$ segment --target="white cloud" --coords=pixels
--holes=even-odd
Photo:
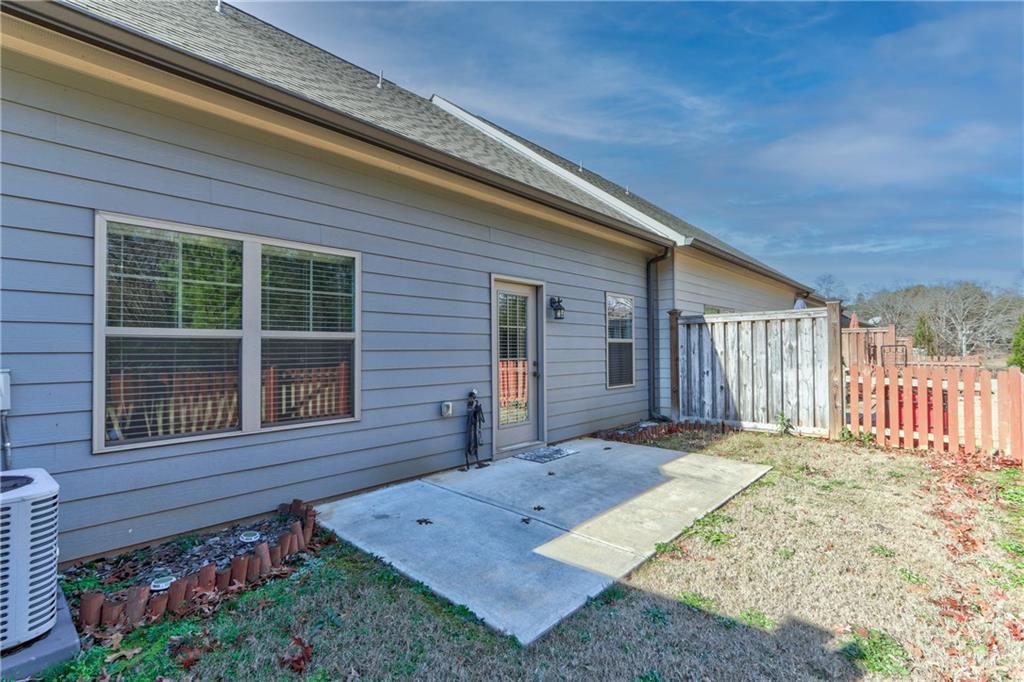
[[[439,95],[473,111],[515,128],[574,140],[647,146],[691,143],[728,133],[736,125],[727,105],[716,95],[685,84],[685,74],[663,71],[634,57],[629,49],[612,49],[581,34],[581,18],[588,20],[587,29],[613,19],[602,14],[610,9],[600,6],[427,3],[395,4],[321,3],[315,11],[340,18],[303,31],[304,37],[374,72],[382,68],[388,78],[423,96]],[[275,22],[295,20],[281,4],[241,4]],[[467,35],[486,36],[486,46],[466,40]]]
[[[755,156],[755,163],[765,170],[784,171],[811,185],[829,185],[847,188],[860,188],[893,185],[923,185],[946,179],[975,174],[985,169],[992,154],[1009,140],[995,127],[981,123],[964,124],[942,133],[932,133],[901,124],[889,125],[884,122],[874,124],[856,122],[827,126],[781,139],[762,148]]]
[[[765,3],[730,6],[714,4],[431,3],[373,4],[326,2],[315,6],[258,4],[251,10],[354,62],[427,97],[435,92],[601,172],[795,277],[811,280],[823,271],[833,271],[851,284],[902,277],[931,277],[937,263],[948,263],[961,275],[1007,279],[1021,270],[1022,62],[1022,5],[955,3],[863,6]],[[907,27],[878,36],[879,27],[899,23]]]
[[[799,193],[815,188],[870,190],[881,188],[938,188],[960,180],[1005,177],[1009,159],[1020,165],[1022,138],[1021,54],[1024,48],[1021,5],[984,5],[950,11],[941,6],[927,8],[935,17],[913,23],[904,29],[879,36],[859,53],[851,51],[831,65],[831,84],[817,93],[819,100],[812,112],[784,108],[780,114],[801,122],[801,126],[760,146],[751,155],[751,167],[759,171],[781,171],[798,183],[791,191]]]

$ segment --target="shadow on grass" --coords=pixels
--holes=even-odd
[[[276,581],[234,599],[212,618],[168,621],[134,631],[121,642],[121,650],[141,649],[133,657],[106,662],[113,652],[98,646],[73,665],[50,675],[55,680],[122,678],[134,680],[178,679],[190,675],[195,679],[264,679],[565,680],[857,680],[861,669],[829,647],[831,633],[809,624],[792,620],[777,624],[754,618],[760,627],[715,613],[713,601],[701,608],[668,599],[617,583],[527,648],[488,627],[463,606],[455,605],[348,544],[339,541],[291,578]],[[312,646],[307,660],[295,664],[300,648],[294,638]]]
[[[855,680],[863,677],[863,670],[830,645],[834,634],[813,624],[794,619],[774,623],[760,612],[747,612],[733,616],[718,613],[714,598],[685,593],[672,600],[617,583],[534,644],[540,656],[571,647],[574,633],[586,638],[590,654],[595,655],[608,679],[672,680],[679,679],[744,680]],[[632,665],[623,665],[614,660],[616,650],[627,652]]]

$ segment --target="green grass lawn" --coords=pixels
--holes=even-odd
[[[214,616],[163,622],[133,631],[114,646],[96,646],[48,677],[54,680],[124,679],[369,680],[539,680],[812,679],[955,678],[1024,679],[1024,477],[1017,471],[982,472],[963,464],[847,444],[762,434],[734,434],[723,437],[683,434],[659,445],[773,465],[773,472],[675,540],[657,547],[654,558],[526,649],[482,624],[464,607],[453,605],[347,544],[335,542],[288,577],[229,600]]]

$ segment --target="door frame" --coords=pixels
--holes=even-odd
[[[536,337],[535,342],[538,370],[536,400],[537,440],[527,445],[532,446],[547,444],[546,357],[546,332],[547,306],[544,281],[494,273],[490,274],[490,327],[491,347],[490,354],[491,376],[491,442],[492,460],[508,457],[524,450],[526,448],[513,446],[499,451],[497,434],[499,414],[498,339],[497,326],[498,322],[496,290],[499,283],[508,283],[533,287],[536,293],[535,320]]]

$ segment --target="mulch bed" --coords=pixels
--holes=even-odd
[[[185,535],[161,544],[111,557],[78,564],[62,572],[62,580],[74,618],[83,634],[102,639],[160,620],[167,614],[213,613],[225,596],[249,589],[293,570],[288,564],[300,553],[315,551],[321,545],[315,535],[315,510],[295,499],[291,504],[282,504],[274,517],[231,526],[212,533]],[[152,588],[154,579],[167,576],[174,580],[164,589]],[[242,533],[259,532],[258,540],[242,539]]]
[[[596,438],[641,445],[653,443],[681,432],[699,431],[724,433],[736,430],[721,423],[710,424],[686,422],[660,421],[644,421],[629,425],[597,432],[591,435]]]

